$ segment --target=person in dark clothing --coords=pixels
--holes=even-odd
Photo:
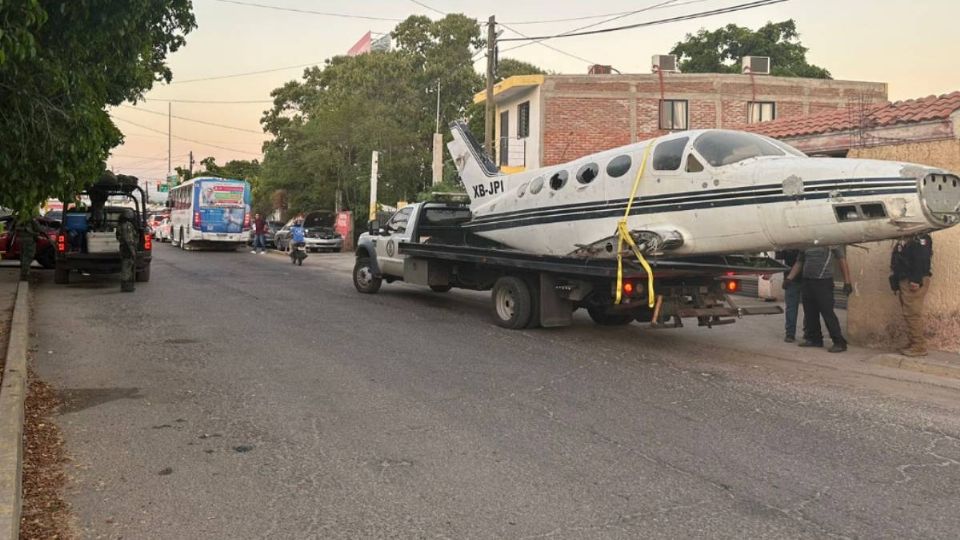
[[[266,253],[266,222],[258,212],[254,217],[253,228],[254,228],[253,247],[252,253]]]
[[[796,331],[799,307],[801,302],[801,283],[802,277],[798,275],[794,280],[788,280],[787,278],[790,272],[788,268],[784,273],[784,279],[783,283],[785,307],[785,336],[784,341],[788,343],[793,343],[796,339]],[[784,250],[775,252],[775,258],[783,261],[787,267],[791,269],[796,262],[800,254],[799,250]],[[806,332],[804,332],[804,338],[806,338]]]
[[[121,292],[134,292],[136,275],[136,253],[139,237],[136,225],[136,213],[128,208],[123,210],[119,217],[119,222],[116,232],[121,258]]]
[[[834,261],[839,264],[844,282],[844,292],[849,295],[852,291],[849,269],[847,264],[843,247],[817,247],[804,250],[801,254],[785,280],[791,282],[798,276],[802,276],[801,294],[804,311],[804,322],[805,340],[798,345],[802,347],[823,347],[823,338],[820,318],[822,317],[833,343],[828,352],[837,353],[847,351],[847,342],[843,336],[838,319],[834,311],[834,279],[832,266]]]
[[[931,274],[931,262],[933,253],[931,237],[927,234],[919,234],[901,238],[895,245],[891,255],[891,269],[890,286],[899,297],[909,341],[908,345],[899,352],[906,356],[925,356],[927,352],[923,321],[924,300],[929,288]]]

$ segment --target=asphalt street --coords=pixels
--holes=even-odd
[[[960,520],[960,391],[950,386],[773,359],[717,345],[734,327],[656,331],[640,327],[602,328],[579,313],[573,328],[511,331],[494,326],[488,316],[488,294],[454,291],[444,295],[401,284],[385,285],[375,297],[357,294],[347,271],[313,254],[300,269],[277,255],[180,251],[162,244],[156,247],[151,282],[123,295],[116,279],[82,278],[63,288],[45,274],[35,292],[37,372],[61,391],[66,403],[59,417],[70,455],[68,497],[84,538],[684,538],[956,538]]]

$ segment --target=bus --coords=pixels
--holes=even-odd
[[[168,205],[171,209],[171,240],[173,245],[185,250],[194,247],[216,247],[234,249],[245,245],[250,233],[251,221],[251,189],[248,181],[210,177],[197,177],[171,189],[168,195]]]

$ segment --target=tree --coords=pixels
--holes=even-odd
[[[510,58],[501,58],[497,65],[496,81],[499,82],[513,76],[522,75],[527,75],[546,74],[546,71],[532,64],[522,61]]]
[[[69,196],[96,180],[103,170],[109,150],[122,142],[122,135],[107,115],[106,107],[137,100],[157,81],[169,81],[172,76],[165,58],[185,43],[184,35],[195,27],[190,0],[26,0],[0,3],[0,102],[4,111],[0,116],[0,206],[8,207],[25,216],[35,213],[41,202],[52,196]]]
[[[791,19],[777,23],[768,23],[755,31],[732,24],[713,31],[702,29],[694,35],[687,34],[685,40],[677,43],[670,52],[679,58],[679,66],[682,72],[697,73],[740,73],[739,63],[744,56],[767,56],[771,58],[771,75],[829,79],[832,75],[825,69],[808,63],[806,59],[807,48],[800,43],[795,22]]]

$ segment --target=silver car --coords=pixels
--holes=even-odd
[[[323,251],[338,252],[343,248],[343,237],[333,229],[333,213],[321,211],[307,213],[304,219],[304,232],[306,248],[311,252]],[[287,222],[274,236],[274,242],[278,250],[285,251],[289,249],[291,236],[290,229],[296,221],[296,217]]]

